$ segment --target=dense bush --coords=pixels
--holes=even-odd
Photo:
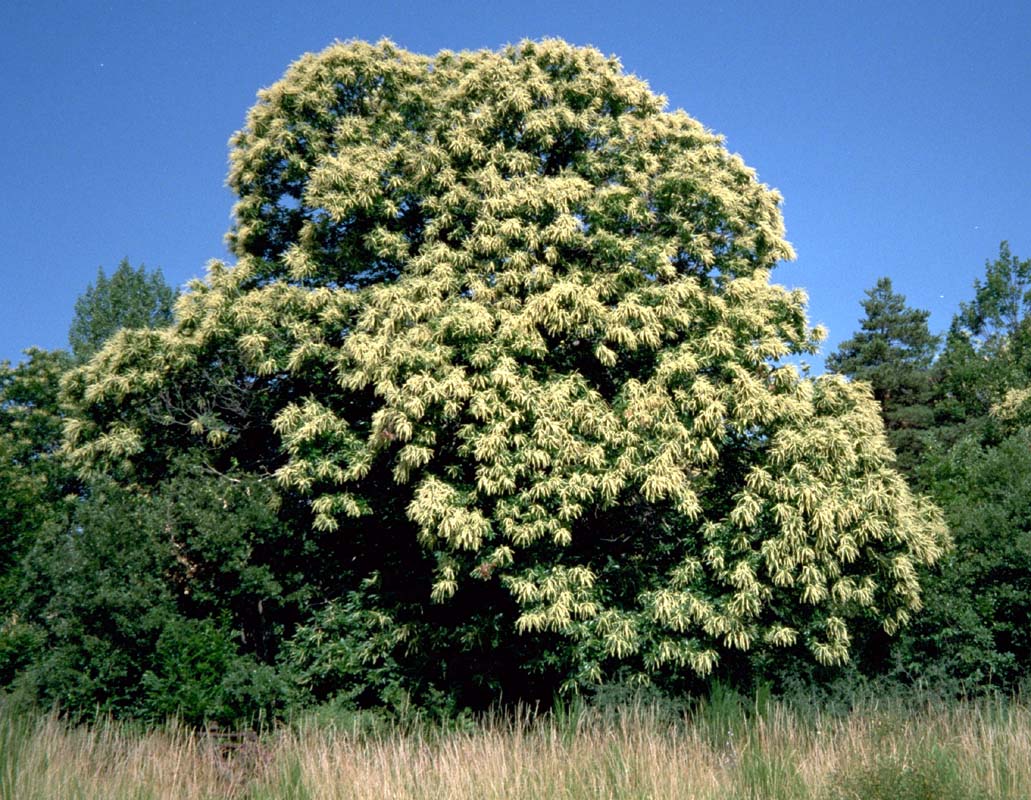
[[[274,571],[284,566],[271,546],[278,523],[269,514],[259,486],[239,476],[222,479],[185,470],[173,475],[153,495],[97,480],[68,520],[51,523],[41,531],[26,565],[28,587],[17,610],[22,624],[6,637],[11,642],[16,634],[31,651],[18,681],[44,704],[55,703],[73,715],[105,711],[158,718],[175,713],[192,722],[237,720],[283,707],[293,687],[272,668],[284,627],[297,616],[296,601],[285,600]]]

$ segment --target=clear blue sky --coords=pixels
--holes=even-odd
[[[978,2],[652,2],[342,2],[250,2],[122,0],[116,3],[6,0],[0,13],[0,151],[4,155],[0,181],[0,359],[17,361],[26,346],[64,347],[75,300],[102,266],[110,273],[121,258],[159,268],[173,285],[203,274],[208,259],[226,257],[223,242],[233,198],[224,186],[228,139],[241,125],[258,89],[277,80],[291,61],[338,39],[387,37],[415,52],[502,46],[526,38],[557,36],[619,56],[625,67],[711,129],[786,198],[783,214],[799,259],[774,273],[776,281],[809,291],[811,318],[831,329],[825,354],[856,329],[863,291],[886,274],[914,306],[932,310],[932,327],[943,328],[1005,238],[1020,257],[1031,257],[1031,1]]]

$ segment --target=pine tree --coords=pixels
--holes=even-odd
[[[861,329],[851,338],[841,343],[836,351],[827,358],[827,366],[830,370],[870,384],[874,397],[880,405],[889,440],[899,457],[900,466],[909,473],[916,465],[922,448],[920,434],[933,424],[933,411],[930,405],[931,367],[940,339],[931,334],[928,325],[929,312],[908,307],[904,295],[894,292],[890,278],[881,277],[862,303],[866,316],[860,320]]]
[[[239,194],[230,240],[237,264],[215,263],[180,302],[172,328],[123,333],[71,378],[67,392],[80,411],[67,428],[69,454],[86,474],[106,472],[137,483],[160,480],[161,464],[184,448],[205,447],[213,470],[235,464],[276,481],[281,512],[312,553],[311,616],[291,640],[294,666],[321,693],[447,693],[465,703],[479,686],[484,699],[592,685],[607,677],[673,681],[709,674],[728,653],[798,647],[825,665],[848,659],[850,619],[871,616],[892,632],[921,606],[916,566],[935,561],[948,545],[940,514],[895,472],[880,416],[867,391],[838,377],[805,378],[784,358],[815,352],[821,333],[807,326],[804,294],[771,283],[770,271],[793,252],[784,238],[778,196],[706,129],[599,53],[553,40],[491,51],[412,55],[387,42],[338,44],[296,62],[281,81],[263,92],[234,141],[229,184]]]

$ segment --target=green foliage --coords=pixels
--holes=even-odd
[[[1031,662],[1031,649],[1024,633],[1029,621],[1027,582],[1030,521],[1027,515],[1031,444],[1027,401],[1031,370],[1027,315],[1031,305],[1031,263],[1015,258],[1004,241],[997,259],[986,264],[984,278],[975,282],[973,301],[960,305],[939,358],[932,366],[924,312],[908,311],[883,279],[864,304],[868,314],[861,331],[827,362],[853,377],[869,380],[883,405],[886,422],[918,416],[922,424],[911,429],[916,447],[894,438],[912,480],[926,489],[944,510],[956,547],[924,581],[927,610],[891,648],[873,631],[862,637],[862,668],[964,694],[1000,686],[1014,688]]]
[[[235,139],[229,183],[239,196],[230,241],[239,262],[215,265],[181,300],[171,328],[123,332],[69,378],[66,392],[78,411],[67,427],[67,452],[83,476],[109,475],[144,492],[161,486],[176,454],[196,447],[213,468],[274,477],[278,518],[289,531],[287,551],[303,552],[309,617],[291,644],[294,662],[310,685],[354,696],[443,691],[453,703],[549,696],[558,685],[574,691],[610,677],[682,687],[748,651],[795,647],[824,665],[848,659],[851,621],[869,619],[893,632],[921,606],[916,568],[940,557],[948,540],[937,509],[911,492],[896,472],[875,403],[865,389],[834,377],[808,379],[781,358],[814,352],[821,333],[806,324],[804,294],[770,283],[770,271],[793,251],[783,237],[779,200],[721,141],[596,51],[548,41],[489,51],[416,56],[388,44],[341,43],[296,62],[279,83],[264,91]]]
[[[0,364],[0,686],[9,686],[18,681],[24,690],[24,676],[36,671],[39,660],[51,658],[45,652],[43,631],[22,612],[37,598],[46,596],[41,586],[35,585],[33,568],[26,572],[26,557],[40,546],[40,537],[51,542],[53,531],[65,527],[83,487],[59,453],[66,416],[60,394],[60,382],[76,361],[67,352],[30,349],[19,365]],[[143,267],[134,271],[124,261],[109,281],[101,271],[96,285],[78,300],[70,337],[78,358],[83,359],[118,327],[168,323],[173,292],[164,285],[159,273],[147,274]],[[64,553],[64,542],[57,542],[58,552]]]
[[[865,312],[860,331],[840,345],[827,359],[827,368],[854,379],[868,382],[880,406],[890,442],[906,472],[912,472],[920,458],[922,446],[921,433],[933,425],[933,412],[930,406],[931,384],[931,366],[939,341],[928,329],[929,312],[908,308],[903,295],[894,292],[890,278],[879,278],[862,303]]]
[[[75,306],[75,313],[69,332],[69,343],[76,360],[83,362],[91,358],[114,333],[123,328],[129,329],[162,327],[171,323],[177,292],[166,284],[160,270],[148,271],[142,263],[137,269],[132,268],[127,259],[123,259],[109,279],[105,274],[103,268],[99,268],[96,280],[78,299]]]
[[[101,711],[155,717],[176,713],[189,723],[245,721],[283,708],[293,690],[274,665],[283,629],[298,615],[297,600],[284,597],[293,562],[289,544],[280,549],[275,518],[264,513],[268,498],[260,483],[241,475],[217,476],[198,473],[195,463],[180,464],[154,495],[97,480],[65,523],[52,522],[42,530],[27,561],[27,573],[18,612],[37,653],[19,680],[32,686],[43,705],[55,702],[72,715]]]
[[[288,645],[288,661],[294,667],[301,683],[317,701],[332,697],[350,703],[369,705],[369,701],[387,705],[396,704],[417,679],[415,675],[408,676],[412,682],[404,682],[398,659],[411,632],[398,626],[385,613],[368,610],[367,606],[374,605],[375,599],[364,596],[375,592],[377,580],[370,578],[365,581],[360,589],[315,611],[309,623],[300,626]]]
[[[56,702],[72,713],[123,711],[134,708],[139,696],[141,678],[165,621],[174,613],[174,599],[163,577],[173,568],[174,560],[162,545],[163,516],[154,504],[141,503],[130,493],[118,487],[95,484],[90,495],[67,520],[51,522],[40,531],[27,561],[27,589],[19,608],[26,621],[38,626],[45,647],[24,678],[32,682],[44,706]]]
[[[31,545],[36,532],[50,519],[60,514],[67,494],[75,491],[76,485],[73,474],[55,455],[60,445],[63,415],[59,400],[59,384],[61,377],[71,364],[71,358],[64,352],[29,349],[25,360],[14,367],[0,362],[0,652],[9,652],[15,641],[23,641],[22,637],[13,633],[21,628],[11,615],[22,579],[22,559]],[[0,686],[5,685],[10,676],[9,671],[0,665]]]
[[[957,548],[941,563],[941,570],[927,580],[928,612],[895,646],[894,669],[905,677],[940,683],[966,693],[990,686],[1016,687],[1031,664],[1031,641],[1025,633],[1031,620],[1029,572],[1031,551],[1031,524],[1027,500],[1031,490],[1031,429],[1026,427],[1025,398],[1031,379],[1031,342],[1028,315],[1031,305],[1031,261],[1018,259],[1003,242],[997,259],[986,264],[984,278],[975,282],[973,301],[963,304],[953,322],[943,354],[934,367],[936,387],[934,441],[915,474],[944,510]]]
[[[0,688],[5,689],[15,684],[17,677],[25,671],[41,654],[43,643],[39,630],[34,626],[23,621],[17,613],[11,613],[0,624]],[[31,691],[22,693],[22,700],[32,701]]]
[[[308,592],[306,584],[319,578],[317,570],[304,568],[305,542],[280,522],[274,507],[279,502],[267,480],[236,470],[221,474],[212,470],[196,453],[177,461],[171,474],[160,485],[154,501],[163,512],[163,545],[175,560],[175,565],[164,577],[176,594],[178,607],[190,617],[218,619],[227,616],[231,627],[239,634],[241,646],[267,662],[274,662],[285,627],[292,626]]]
[[[987,261],[984,280],[976,280],[974,284],[975,298],[969,303],[963,303],[957,316],[955,327],[970,337],[981,352],[1001,353],[1016,338],[1026,331],[1026,321],[1031,311],[1031,259],[1021,260],[1012,253],[1007,242],[1003,241],[1000,245],[999,253],[995,261]]]
[[[1031,663],[1031,642],[1024,633],[1029,623],[1028,555],[1031,551],[1031,520],[1027,513],[1031,464],[1031,416],[1028,401],[1031,383],[1031,261],[1018,259],[1003,241],[997,259],[986,263],[984,277],[974,282],[974,299],[961,305],[946,338],[944,349],[933,365],[934,341],[926,329],[926,313],[907,309],[886,278],[868,293],[861,330],[828,359],[828,365],[851,377],[869,381],[882,408],[889,435],[911,480],[925,489],[943,509],[956,546],[923,581],[927,611],[891,646],[875,630],[859,631],[860,669],[958,694],[983,691],[990,687],[1015,688]],[[770,668],[771,672],[784,671],[784,658]]]
[[[269,719],[282,709],[291,690],[283,677],[270,665],[258,663],[253,656],[240,654],[235,638],[209,618],[204,620],[173,618],[166,624],[156,642],[152,667],[142,675],[143,707],[147,716],[159,720],[174,716],[193,726],[209,722],[234,723],[253,721],[256,714]]]
[[[944,510],[957,549],[943,560],[940,571],[927,581],[927,610],[901,639],[896,648],[899,669],[906,677],[953,686],[967,693],[991,684],[1013,690],[1027,673],[1031,658],[1031,508],[1026,500],[1031,494],[1031,430],[1021,429],[994,446],[982,446],[968,437],[949,449],[931,454],[924,468],[927,481]]]
[[[1006,399],[1008,392],[1025,389],[1031,380],[1031,259],[1022,260],[1013,255],[1006,242],[1002,242],[997,259],[986,263],[984,279],[975,281],[973,301],[962,304],[951,325],[943,352],[936,365],[936,413],[939,427],[950,444],[965,434],[990,438],[998,434],[990,411]]]

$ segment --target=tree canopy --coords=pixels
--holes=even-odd
[[[941,515],[897,474],[877,406],[867,388],[834,376],[808,378],[785,359],[814,352],[822,333],[807,326],[804,295],[770,282],[771,269],[794,254],[784,238],[779,199],[720,139],[600,53],[551,40],[490,51],[414,55],[387,43],[339,43],[301,59],[259,99],[233,143],[229,183],[238,196],[230,238],[236,264],[214,263],[178,302],[174,325],[120,332],[67,381],[68,400],[79,410],[66,426],[66,451],[84,476],[106,475],[149,492],[184,451],[217,476],[245,475],[274,491],[269,502],[308,559],[305,593],[293,595],[297,625],[283,654],[313,691],[359,696],[375,679],[378,690],[527,692],[587,686],[612,677],[674,682],[705,674],[747,651],[789,647],[830,665],[848,659],[851,620],[866,618],[893,632],[921,605],[917,569],[936,560],[949,545]]]
[[[97,278],[76,301],[74,317],[69,332],[69,343],[76,360],[87,361],[120,328],[147,328],[168,325],[172,319],[172,309],[177,293],[165,283],[160,270],[148,271],[143,264],[135,269],[124,258],[109,279],[102,268],[98,268]]]
[[[933,413],[931,409],[931,369],[940,339],[933,336],[928,327],[929,312],[908,307],[904,296],[894,291],[890,277],[879,279],[861,304],[865,312],[860,331],[840,345],[827,359],[827,369],[870,383],[874,397],[880,405],[890,441],[903,466],[908,470],[914,467],[920,452],[920,432],[933,425]]]
[[[6,362],[0,363],[0,615],[6,614],[17,591],[21,565],[20,560],[43,520],[61,504],[74,485],[73,476],[53,457],[61,442],[62,414],[59,403],[59,380],[71,365],[71,358],[62,351],[50,352],[34,348],[26,352],[26,360],[13,367]]]
[[[1020,259],[1012,253],[1007,242],[1001,242],[997,258],[986,262],[984,277],[974,282],[974,298],[961,305],[950,326],[943,351],[936,366],[939,426],[954,428],[953,439],[972,428],[993,428],[989,412],[1004,401],[1008,392],[1019,392],[1028,386],[1031,368],[1031,259]]]

